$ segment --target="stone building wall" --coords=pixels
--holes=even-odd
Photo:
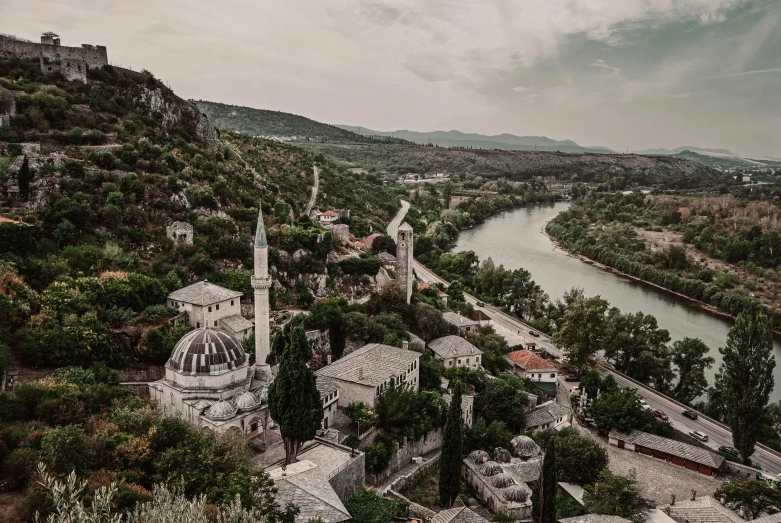
[[[406,221],[403,226],[399,228],[396,241],[397,245],[396,276],[397,283],[405,290],[407,303],[410,303],[412,293],[413,271],[413,230],[407,226]]]
[[[106,47],[84,44],[80,47],[72,47],[23,41],[0,36],[0,57],[14,57],[30,59],[38,59],[83,61],[90,68],[99,68],[108,64],[107,51]]]
[[[410,464],[413,457],[421,456],[438,449],[442,447],[442,431],[438,430],[429,433],[426,437],[416,441],[411,441],[405,440],[405,444],[391,457],[388,467],[383,471],[377,474],[369,474],[367,477],[367,482],[372,485],[377,485],[383,482],[398,471]]]

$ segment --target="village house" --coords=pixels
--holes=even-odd
[[[315,220],[324,225],[328,225],[332,224],[339,219],[338,213],[329,210],[315,215],[314,218]]]
[[[328,480],[324,471],[320,466],[309,460],[301,460],[283,467],[279,467],[268,472],[277,490],[276,501],[281,506],[293,504],[299,507],[299,512],[295,519],[296,523],[305,523],[317,519],[331,523],[337,523],[350,520],[351,516]]]
[[[462,394],[461,413],[462,420],[465,425],[471,427],[474,421],[474,405],[475,395]],[[452,395],[448,393],[443,394],[443,398],[448,405],[450,405],[452,400]]]
[[[221,328],[229,332],[241,341],[253,332],[254,326],[252,322],[241,316],[241,308],[240,299],[244,294],[204,281],[202,281],[177,290],[169,294],[167,298],[167,306],[177,311],[186,313],[189,325],[195,328]]]
[[[323,406],[323,414],[322,429],[327,429],[333,426],[335,421],[339,395],[339,384],[335,380],[321,376],[317,376],[316,380],[316,384]]]
[[[338,406],[343,408],[353,402],[360,402],[373,407],[377,404],[378,397],[391,386],[405,384],[413,391],[419,391],[419,366],[421,353],[378,343],[371,343],[316,371],[316,376],[334,379],[339,384]]]
[[[677,501],[663,508],[663,513],[667,513],[672,520],[678,523],[741,523],[746,521],[746,517],[726,506],[712,496],[705,496],[699,497],[695,494],[693,499],[688,499]],[[781,523],[781,513],[770,514],[753,519],[751,523]]]
[[[632,451],[655,457],[700,473],[708,476],[715,475],[723,465],[725,458],[711,451],[671,439],[640,431],[632,431],[629,435],[613,429],[608,436],[609,444]]]
[[[510,363],[513,372],[520,377],[528,379],[533,382],[539,388],[548,395],[555,396],[556,392],[557,379],[559,370],[549,361],[539,356],[530,350],[525,349],[512,352],[505,356],[506,360]]]
[[[447,369],[455,367],[467,368],[477,370],[481,368],[481,360],[483,352],[468,341],[460,336],[451,335],[432,340],[428,345],[437,360],[441,361],[444,368]]]
[[[433,516],[430,520],[430,523],[488,523],[488,520],[487,520],[476,513],[466,506],[463,506],[441,511]]]
[[[395,268],[396,262],[396,257],[393,255],[385,251],[378,253],[377,257],[380,261],[384,267],[391,269]]]
[[[479,323],[455,312],[446,312],[442,314],[444,320],[451,325],[455,326],[458,330],[458,334],[462,336],[475,332]]]
[[[573,412],[571,408],[567,406],[559,404],[551,400],[526,410],[524,424],[524,431],[532,431],[552,428],[556,430],[561,430],[571,426]]]

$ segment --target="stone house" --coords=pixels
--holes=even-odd
[[[339,384],[338,406],[343,408],[353,402],[360,402],[375,408],[379,395],[390,387],[405,384],[415,391],[419,391],[420,353],[373,342],[316,371],[316,376],[334,379]]]
[[[472,426],[474,419],[474,405],[475,395],[462,394],[461,415],[463,423],[468,426]],[[450,405],[452,400],[452,394],[447,393],[443,394],[443,398],[448,405]]]
[[[177,311],[187,313],[188,324],[193,327],[223,328],[235,336],[241,341],[253,331],[254,327],[253,323],[241,316],[241,306],[240,299],[244,294],[204,281],[202,281],[177,290],[169,294],[167,298],[167,306]]]
[[[515,351],[505,355],[505,359],[510,363],[513,372],[520,377],[531,380],[537,387],[550,396],[556,396],[556,391],[557,379],[559,371],[550,361],[539,356],[530,350],[525,349],[523,350]]]
[[[526,411],[525,415],[524,430],[531,431],[551,428],[558,430],[571,426],[572,418],[572,409],[567,406],[559,404],[552,400],[536,406]]]
[[[331,523],[349,521],[351,517],[320,466],[309,460],[302,460],[295,463],[268,471],[277,489],[276,500],[282,506],[293,504],[299,507],[300,512],[295,518],[296,523],[306,523],[316,518]]]
[[[468,341],[460,336],[451,335],[432,340],[428,345],[437,360],[441,361],[443,366],[446,370],[455,367],[467,368],[476,370],[481,368],[481,358],[484,353]]]
[[[725,458],[709,450],[641,431],[632,431],[629,435],[613,429],[608,436],[609,444],[632,451],[655,457],[699,473],[710,476],[718,473],[725,461]]]
[[[316,381],[316,385],[319,392],[323,407],[323,419],[321,429],[327,429],[333,426],[336,418],[337,409],[339,394],[339,385],[337,381],[323,376],[317,376]]]
[[[475,332],[479,323],[466,317],[454,312],[446,312],[442,314],[444,320],[451,325],[455,326],[458,330],[458,334],[462,336]]]

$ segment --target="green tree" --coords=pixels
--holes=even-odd
[[[654,507],[653,503],[642,496],[634,474],[630,472],[629,476],[625,477],[612,474],[608,469],[602,469],[597,480],[594,484],[584,486],[584,508],[587,513],[619,516],[640,523],[645,519],[645,511]]]
[[[623,432],[631,432],[632,430],[644,428],[653,421],[653,415],[641,406],[639,394],[633,389],[616,389],[609,392],[603,391],[593,403],[591,409],[592,416],[597,426],[603,430],[610,430],[614,428]]]
[[[557,478],[556,447],[555,438],[551,438],[548,442],[543,460],[542,472],[538,494],[538,511],[536,521],[538,523],[555,523],[557,514],[556,509],[556,492],[558,487]]]
[[[595,399],[601,387],[602,381],[600,374],[597,370],[590,370],[580,380],[580,389],[587,394],[589,398]]]
[[[488,422],[501,421],[507,424],[508,428],[516,433],[523,430],[528,397],[524,391],[525,387],[521,379],[509,373],[503,373],[496,379],[487,381],[484,389],[476,397],[476,411]]]
[[[480,417],[470,426],[466,426],[464,430],[464,451],[468,452],[479,449],[484,450],[491,450],[499,447],[506,448],[510,448],[513,435],[507,428],[506,423],[499,421],[495,421],[487,425],[484,419]]]
[[[304,442],[313,439],[322,422],[322,405],[316,385],[316,377],[306,363],[313,357],[303,326],[298,326],[292,331],[289,341],[281,355],[278,375],[269,388],[269,404],[271,417],[279,424],[284,443],[287,464],[296,462],[298,453]]]
[[[590,364],[598,350],[602,349],[605,337],[606,325],[606,313],[608,309],[608,302],[597,295],[591,298],[578,298],[567,309],[561,321],[560,327],[553,337],[553,341],[565,350],[567,361],[575,370],[582,370]]]
[[[396,244],[395,240],[391,237],[387,235],[381,235],[373,240],[371,247],[373,253],[378,254],[382,252],[386,252],[395,256],[396,254]]]
[[[769,397],[774,387],[773,372],[775,362],[771,330],[767,317],[763,314],[752,316],[744,312],[737,317],[734,325],[729,331],[726,346],[719,349],[723,359],[713,387],[721,392],[725,407],[726,420],[731,428],[735,447],[740,452],[744,462],[748,462],[762,428],[759,422],[768,403]]]
[[[723,496],[726,498],[725,504],[737,511],[742,507],[746,512],[747,519],[754,519],[758,517],[761,512],[766,511],[772,507],[777,507],[781,506],[781,491],[778,490],[760,481],[746,479],[735,477],[728,483],[722,485],[714,494],[717,499]]]
[[[460,491],[460,481],[462,464],[463,432],[461,413],[462,387],[459,381],[454,384],[451,403],[449,407],[443,433],[443,437],[439,463],[439,494],[440,504],[447,508],[451,508]]]
[[[558,480],[583,485],[594,483],[597,479],[600,471],[608,465],[609,458],[607,452],[603,446],[590,439],[575,434],[563,434],[555,438],[556,450],[556,465],[558,473]]]
[[[444,209],[449,209],[451,204],[452,196],[453,185],[450,181],[446,181],[443,185],[442,193],[443,201],[443,205]]]
[[[352,495],[345,503],[345,507],[348,511],[351,517],[351,521],[358,523],[388,523],[398,517],[406,516],[409,503],[401,501],[383,498],[373,492],[366,490],[360,490]]]
[[[673,396],[682,403],[689,404],[702,395],[708,385],[705,370],[711,367],[715,360],[707,355],[710,349],[700,339],[688,337],[673,343],[671,354],[671,361],[675,368],[678,380],[672,392]]]
[[[67,474],[74,471],[78,474],[85,472],[92,462],[93,454],[86,441],[84,429],[79,425],[68,425],[50,430],[41,440],[41,455],[58,473]]]
[[[25,155],[21,166],[17,174],[17,179],[19,187],[20,195],[22,198],[27,199],[30,194],[30,185],[32,176],[30,170],[28,157]]]

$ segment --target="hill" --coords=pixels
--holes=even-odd
[[[338,143],[372,143],[376,141],[402,143],[403,141],[384,137],[380,138],[362,135],[341,128],[337,126],[321,123],[302,116],[283,112],[250,108],[200,100],[191,101],[205,114],[213,125],[220,129],[235,131],[251,136],[269,138],[282,141],[308,141]]]
[[[444,172],[453,175],[471,175],[487,178],[505,177],[514,180],[527,180],[536,176],[550,176],[563,181],[602,182],[612,179],[619,180],[616,189],[635,186],[654,186],[665,189],[693,187],[715,184],[727,178],[720,173],[688,159],[660,156],[655,156],[526,151],[464,149],[452,149],[429,146],[422,146],[322,144],[306,144],[306,148],[323,154],[346,166],[401,174],[409,172],[416,173]]]
[[[776,169],[781,168],[781,161],[777,160],[767,159],[759,160],[737,156],[730,153],[728,154],[716,152],[685,150],[681,150],[675,157],[687,159],[713,168],[724,169],[746,169],[750,170],[761,169]]]
[[[510,134],[490,135],[484,135],[473,133],[464,133],[456,130],[448,131],[421,132],[402,130],[387,132],[376,131],[363,127],[340,125],[340,128],[365,136],[383,136],[399,138],[419,144],[431,144],[443,147],[454,147],[488,149],[515,150],[526,150],[574,152],[615,153],[610,149],[603,147],[584,147],[570,140],[559,141],[542,136],[518,136]]]

